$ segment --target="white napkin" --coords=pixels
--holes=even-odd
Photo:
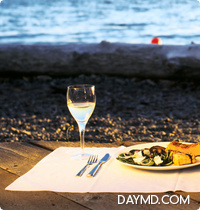
[[[95,166],[93,165],[89,167],[82,177],[76,177],[76,175],[85,164],[86,164],[87,160],[76,160],[71,158],[71,156],[80,152],[80,148],[74,148],[60,147],[44,158],[29,171],[27,173],[20,177],[7,187],[6,190],[25,191],[45,191],[68,192],[76,192],[80,193],[93,192],[141,192],[145,193],[173,191],[180,190],[191,192],[200,192],[200,166],[182,170],[166,171],[152,171],[136,169],[122,164],[115,159],[115,154],[123,147],[115,148],[85,148],[85,153],[97,154],[100,160],[107,152],[112,156],[110,160],[104,164],[98,173],[95,177],[89,178],[85,175]]]

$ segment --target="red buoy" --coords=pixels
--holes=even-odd
[[[161,45],[162,43],[161,39],[159,37],[155,37],[151,40],[151,44],[157,44]]]

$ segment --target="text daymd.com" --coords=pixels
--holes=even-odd
[[[148,204],[152,205],[159,204],[167,204],[165,205],[172,204],[174,205],[179,204],[190,204],[190,196],[184,197],[181,195],[167,195],[167,194],[160,197],[159,197],[156,195],[145,195],[147,196],[141,195],[125,195],[127,196],[122,195],[118,195],[118,203],[119,205],[126,204],[124,205],[129,204],[137,205],[142,204]]]

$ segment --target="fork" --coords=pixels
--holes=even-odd
[[[90,156],[87,162],[87,163],[80,171],[76,176],[81,177],[79,176],[83,176],[82,175],[89,166],[89,165],[93,165],[92,164],[97,162],[98,156],[96,155],[97,156],[94,155],[92,156]]]

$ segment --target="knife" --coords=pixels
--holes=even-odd
[[[98,171],[104,162],[105,163],[110,157],[111,156],[107,153],[99,162],[89,173],[87,176],[90,177],[94,177],[95,175]]]

